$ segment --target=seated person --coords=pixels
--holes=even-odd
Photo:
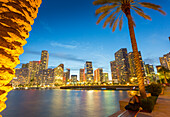
[[[140,104],[139,99],[137,95],[133,96],[130,100],[128,105],[126,106],[125,107],[126,110],[138,111],[140,106]]]

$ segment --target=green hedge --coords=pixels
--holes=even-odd
[[[153,83],[151,84],[147,86],[146,85],[146,90],[150,93],[151,93],[152,96],[159,96],[159,95],[162,91],[162,86],[159,84]]]
[[[141,101],[140,105],[143,109],[143,111],[152,112],[153,109],[155,104],[156,104],[157,96],[151,96],[144,99],[141,99],[140,103]]]

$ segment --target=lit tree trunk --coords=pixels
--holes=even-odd
[[[23,47],[26,43],[25,39],[29,37],[29,31],[31,31],[31,25],[33,25],[34,21],[34,20],[37,16],[38,10],[42,1],[40,0],[0,0],[0,112],[4,110],[6,107],[5,101],[7,100],[7,96],[8,92],[12,90],[12,88],[9,84],[11,80],[15,77],[15,70],[14,68],[20,63],[19,59],[19,55],[20,55],[24,52]]]
[[[163,71],[165,81],[165,85],[167,83],[166,74],[166,73],[167,72]]]
[[[126,9],[126,13],[125,11],[126,17],[127,15],[129,29],[131,41],[133,51],[135,64],[137,74],[138,82],[140,93],[142,98],[146,98],[146,94],[145,90],[144,79],[142,69],[141,63],[139,58],[139,54],[137,46],[137,44],[135,36],[134,28],[134,24],[133,20],[131,16],[130,9]]]

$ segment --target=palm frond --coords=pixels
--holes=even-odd
[[[103,28],[105,28],[110,21],[111,23],[111,21],[115,14],[118,14],[116,13],[120,12],[121,8],[119,6],[106,20],[104,23]]]
[[[134,8],[140,11],[140,12],[144,12],[142,9],[136,6],[132,6],[132,8]]]
[[[146,19],[151,20],[152,20],[150,16],[145,14],[145,13],[140,11],[133,8],[132,8],[137,14]]]
[[[119,17],[117,17],[117,18],[113,25],[112,32],[114,32],[117,26],[119,19]]]
[[[120,2],[122,0],[95,0],[93,3],[93,5],[100,5],[112,3]]]
[[[159,5],[157,5],[152,3],[142,2],[137,3],[140,4],[142,6],[147,8],[156,10],[160,12],[161,14],[166,15],[166,13],[162,10],[160,9],[163,8]]]
[[[117,15],[117,14],[113,17],[111,18],[113,19],[111,19],[109,27],[111,28],[112,27],[114,22],[115,22]]]
[[[123,15],[122,13],[119,23],[119,30],[121,30],[123,25]]]
[[[95,11],[95,14],[98,15],[98,14],[106,12],[113,9],[117,6],[116,2],[115,4],[109,5],[105,5],[99,8]]]
[[[104,23],[103,27],[104,29],[111,20],[114,15],[115,14],[111,14],[106,20]]]
[[[109,12],[105,12],[101,15],[100,16],[97,21],[96,24],[99,24],[111,11],[107,11]]]
[[[141,7],[145,7],[147,8],[156,10],[165,15],[166,13],[162,10],[160,5],[157,5],[152,3],[144,2],[139,2],[142,0],[96,0],[92,3],[95,5],[101,5],[101,7],[96,10],[95,14],[97,15],[102,14],[99,18],[97,22],[98,25],[101,21],[102,20],[107,17],[103,25],[103,29],[104,28],[109,24],[110,29],[112,26],[112,31],[114,32],[119,22],[119,30],[123,29],[122,28],[123,22],[123,15],[119,12],[121,12],[121,9],[126,15],[126,16],[130,14],[132,16],[131,13],[129,13],[127,9],[131,9],[135,11],[135,13],[144,18],[150,20],[152,20],[151,17],[144,12]],[[133,24],[134,28],[136,26],[134,21],[132,17],[132,19]],[[109,15],[108,17],[106,16]]]

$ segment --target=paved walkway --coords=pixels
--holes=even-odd
[[[152,113],[146,113],[142,112],[138,113],[137,117],[170,117],[170,87],[166,87],[166,88],[163,95],[161,95],[158,97],[156,105],[154,107],[154,111],[153,109]],[[124,111],[118,111],[118,112],[108,117],[117,117],[121,113]]]
[[[166,87],[165,92],[164,90],[164,94],[159,96],[156,104],[154,107],[154,109],[151,114],[153,117],[170,117],[170,87]]]

